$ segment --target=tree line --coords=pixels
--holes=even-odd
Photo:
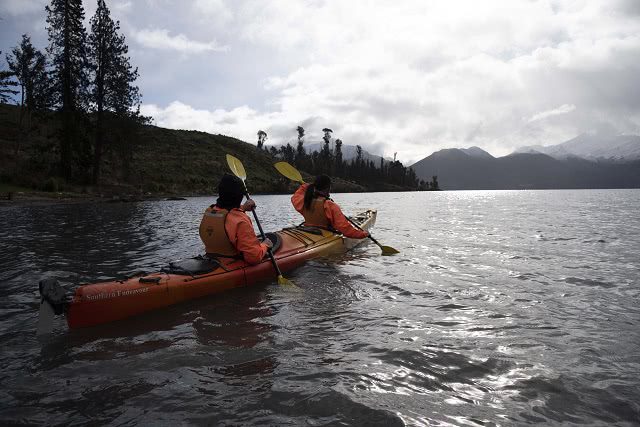
[[[29,34],[24,34],[18,45],[5,55],[9,70],[0,71],[0,102],[8,102],[19,93],[20,116],[18,122],[20,133],[15,153],[20,150],[20,142],[29,140],[34,118],[45,117],[51,110],[59,112],[60,121],[57,127],[56,172],[70,182],[98,184],[100,177],[100,168],[106,145],[111,145],[119,154],[125,170],[129,165],[133,152],[132,141],[137,124],[149,121],[140,114],[141,92],[135,84],[139,71],[131,65],[127,46],[118,21],[114,21],[104,0],[97,0],[97,9],[90,21],[89,32],[84,26],[84,12],[82,0],[53,0],[45,7],[48,42],[45,53],[33,46]]]
[[[378,162],[365,158],[362,147],[356,144],[356,156],[350,160],[345,160],[342,152],[343,142],[340,138],[333,139],[333,129],[323,128],[323,142],[320,151],[316,150],[308,152],[304,144],[305,130],[301,125],[296,128],[297,134],[297,143],[295,148],[290,142],[278,148],[272,145],[268,147],[265,144],[268,137],[267,133],[262,130],[258,131],[257,148],[268,152],[272,157],[286,161],[300,169],[315,175],[324,174],[337,177],[360,184],[370,189],[380,189],[389,184],[395,186],[420,190],[439,190],[437,176],[433,177],[431,182],[426,182],[417,178],[415,171],[411,167],[406,167],[398,160],[389,161],[382,158]]]

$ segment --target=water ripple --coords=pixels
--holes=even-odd
[[[640,244],[640,190],[615,191],[507,191],[420,193],[336,194],[335,199],[350,213],[372,205],[380,210],[375,237],[401,250],[399,257],[379,257],[379,249],[369,242],[347,255],[312,261],[288,275],[304,292],[289,292],[267,281],[253,287],[204,298],[109,325],[69,332],[58,318],[52,336],[36,340],[37,284],[42,277],[56,277],[69,285],[117,278],[138,270],[154,271],[171,261],[201,252],[196,226],[209,199],[196,197],[183,202],[150,202],[123,204],[0,207],[0,337],[3,342],[0,370],[0,423],[46,424],[399,425],[639,424],[640,414],[639,274]],[[266,229],[276,229],[300,222],[285,196],[256,196],[260,216]]]

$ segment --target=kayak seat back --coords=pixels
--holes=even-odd
[[[171,274],[195,276],[212,272],[221,267],[220,263],[214,258],[209,258],[201,256],[196,257],[172,262],[171,262],[168,267],[162,269],[163,272]]]

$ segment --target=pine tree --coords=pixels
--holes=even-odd
[[[11,55],[7,55],[7,60],[10,70],[15,74],[21,89],[21,106],[29,111],[46,109],[49,105],[51,99],[47,96],[48,92],[48,78],[46,68],[47,63],[44,54],[35,48],[32,44],[29,35],[23,34],[21,44],[14,48]]]
[[[356,162],[357,167],[361,167],[360,166],[363,161],[363,150],[361,146],[360,145],[356,145],[356,159],[355,164]]]
[[[259,130],[257,133],[258,138],[257,147],[259,149],[263,148],[267,138],[267,133],[262,130]]]
[[[314,175],[318,174],[323,173],[321,165],[320,156],[320,155],[317,151],[313,151],[310,156],[311,170]]]
[[[324,150],[325,146],[328,151],[329,149],[329,145],[331,138],[332,130],[328,128],[323,128],[322,131],[324,135],[323,136],[323,140],[325,145],[323,148]]]
[[[79,166],[88,161],[90,149],[88,143],[84,143],[80,125],[88,108],[88,96],[89,86],[86,47],[86,33],[83,25],[84,15],[82,0],[51,0],[50,6],[46,6],[47,16],[46,20],[49,39],[49,45],[47,49],[53,68],[52,90],[54,103],[62,113],[62,127],[60,137],[60,166],[62,175],[67,179],[75,178]]]
[[[14,75],[14,73],[10,71],[0,71],[0,103],[9,103],[12,99],[11,95],[15,95],[19,92],[10,88],[17,86],[17,83],[12,78]],[[0,54],[2,53],[0,50]]]
[[[323,138],[324,144],[321,150],[320,155],[320,159],[321,163],[320,167],[321,169],[321,173],[330,173],[331,165],[331,154],[330,145],[332,130],[328,128],[325,128],[321,130],[324,134]]]
[[[32,116],[34,112],[41,112],[47,110],[51,105],[51,101],[50,84],[46,68],[47,64],[44,54],[35,48],[32,44],[29,35],[23,34],[21,43],[12,50],[12,54],[8,55],[6,59],[10,69],[15,75],[21,89],[19,122],[18,125],[21,132],[21,137],[17,139],[16,150],[16,154],[19,150],[22,139],[28,140],[31,129]]]
[[[342,148],[341,148],[343,143],[341,139],[337,138],[335,141],[334,165],[334,172],[339,176],[341,175],[342,171],[342,165],[343,161]]]
[[[138,71],[131,66],[127,47],[124,36],[119,34],[120,28],[118,21],[114,22],[111,18],[109,10],[103,0],[98,0],[98,7],[91,21],[91,32],[88,38],[88,57],[90,66],[92,85],[90,98],[96,117],[92,182],[97,185],[100,174],[100,167],[105,139],[104,134],[105,113],[114,118],[116,123],[122,125],[123,120],[134,119],[139,116],[140,95],[138,87],[133,84],[138,76]],[[126,152],[131,151],[124,146]]]
[[[298,140],[296,151],[296,164],[300,167],[304,166],[305,155],[306,157],[306,151],[304,146],[304,142],[303,137],[304,139],[305,132],[304,127],[298,126],[296,130],[298,134],[297,140]]]
[[[290,163],[294,163],[295,155],[295,150],[291,144],[287,142],[286,146],[282,147],[282,152],[283,158],[286,162]]]
[[[440,188],[439,189],[438,177],[436,176],[432,176],[432,180],[430,184],[430,187],[434,190],[439,190]]]

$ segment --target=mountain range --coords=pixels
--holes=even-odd
[[[524,153],[539,153],[546,154],[554,158],[561,160],[572,157],[576,157],[591,160],[620,161],[627,161],[640,160],[640,136],[634,135],[605,135],[597,133],[586,133],[563,143],[557,145],[547,146],[529,146],[518,149],[517,152]]]
[[[441,188],[450,190],[496,189],[625,188],[640,188],[640,136],[631,135],[606,136],[589,132],[558,145],[524,147],[509,155],[497,158],[478,147],[445,149],[436,152],[412,165],[419,178],[429,181],[433,175],[437,175]]]

